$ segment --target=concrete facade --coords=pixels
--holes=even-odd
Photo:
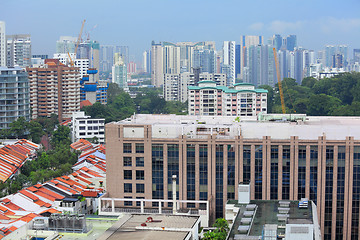
[[[277,121],[269,116],[267,121],[256,121],[256,118],[243,118],[238,123],[234,117],[155,115],[135,115],[133,118],[106,125],[107,161],[108,166],[107,177],[107,190],[110,197],[129,197],[160,198],[167,199],[171,198],[168,181],[170,175],[178,175],[179,181],[178,196],[181,201],[194,197],[196,201],[205,196],[210,202],[211,208],[216,210],[216,217],[223,217],[225,200],[238,198],[235,186],[241,182],[251,182],[251,199],[272,200],[298,200],[305,197],[315,202],[322,234],[327,239],[356,239],[359,235],[360,176],[360,117],[307,117],[290,115],[292,121]],[[143,193],[136,193],[136,183],[145,184]],[[124,192],[124,183],[132,183],[131,192]],[[136,179],[137,170],[144,170],[144,178]],[[143,166],[139,167],[135,164],[138,157],[143,158]],[[132,173],[132,179],[124,179],[124,174]],[[278,115],[279,119],[289,119],[289,115]]]
[[[230,116],[255,116],[260,113],[267,113],[267,90],[261,89],[255,89],[254,85],[250,84],[242,84],[244,83],[235,84],[234,88],[229,88],[222,86],[218,86],[216,82],[212,81],[202,81],[196,86],[188,86],[188,107],[189,115],[210,115],[217,116],[215,115]]]
[[[18,66],[24,68],[31,66],[31,38],[29,34],[19,34],[17,35],[8,35],[6,36],[7,46],[7,66],[10,67]]]
[[[9,128],[9,124],[16,120],[20,117],[24,117],[26,120],[30,120],[30,106],[29,101],[30,97],[29,92],[29,81],[27,73],[22,70],[21,68],[17,67],[14,68],[0,67],[0,129],[4,129]]]
[[[30,85],[30,103],[32,110],[32,118],[43,117],[49,117],[53,114],[57,114],[61,123],[61,121],[66,118],[71,118],[71,114],[80,110],[80,79],[79,69],[75,67],[69,67],[62,64],[56,59],[45,59],[45,65],[35,68],[26,68],[29,75]]]
[[[74,112],[72,115],[72,142],[75,142],[82,138],[85,139],[90,139],[95,137],[98,139],[99,143],[104,144],[105,142],[104,135],[105,128],[104,130],[104,125],[105,119],[93,119],[89,116],[85,116],[85,112]]]
[[[0,22],[0,66],[6,66],[6,41],[5,22],[1,21]]]

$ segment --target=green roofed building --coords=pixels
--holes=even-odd
[[[236,116],[255,116],[261,113],[267,113],[267,95],[268,91],[263,89],[255,89],[254,85],[247,83],[239,83],[234,85],[234,87],[219,86],[213,81],[200,81],[198,86],[188,86],[188,103],[189,115],[205,115]]]

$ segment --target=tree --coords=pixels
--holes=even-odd
[[[318,95],[312,95],[309,100],[309,106],[308,104],[307,114],[311,116],[323,116],[330,115],[333,111],[333,110],[337,108],[341,105],[341,101],[338,98],[326,95],[327,94],[320,94]]]
[[[303,79],[301,83],[301,86],[308,87],[310,89],[314,86],[317,81],[318,80],[312,77],[307,77]]]
[[[212,239],[221,240],[225,240],[227,236],[229,229],[228,222],[223,218],[218,218],[213,225],[216,229],[212,231],[210,231],[204,234],[204,238],[202,238],[208,240]]]
[[[51,139],[51,143],[53,147],[56,147],[62,145],[69,145],[71,144],[70,135],[70,127],[59,125],[56,131],[55,130]]]
[[[36,143],[40,143],[42,135],[45,133],[42,126],[39,122],[33,120],[28,124],[29,130],[29,135],[32,141]]]
[[[19,117],[17,120],[9,124],[10,129],[10,133],[13,137],[18,138],[26,138],[26,137],[28,134],[28,125],[24,117]]]
[[[228,232],[229,230],[229,226],[227,221],[223,218],[218,218],[212,226],[217,228],[217,231],[222,232]]]

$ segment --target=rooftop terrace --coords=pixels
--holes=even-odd
[[[277,114],[262,114],[258,121],[257,117],[214,116],[197,116],[150,114],[136,114],[130,118],[110,124],[119,124],[131,127],[136,127],[136,125],[152,125],[152,138],[177,138],[184,134],[188,138],[207,138],[211,135],[216,135],[216,138],[232,139],[237,136],[241,135],[244,139],[262,139],[263,136],[269,136],[273,139],[288,139],[292,136],[297,136],[301,139],[308,140],[318,140],[318,136],[326,136],[327,139],[334,140],[345,140],[347,136],[353,136],[355,140],[360,140],[360,117],[311,117],[303,115]],[[124,138],[138,138],[144,137],[135,135],[127,134]],[[131,132],[136,132],[133,128],[133,131],[129,130]]]

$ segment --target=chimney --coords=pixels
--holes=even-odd
[[[173,206],[173,213],[175,216],[176,212],[176,180],[177,176],[176,175],[172,175],[172,190]]]

